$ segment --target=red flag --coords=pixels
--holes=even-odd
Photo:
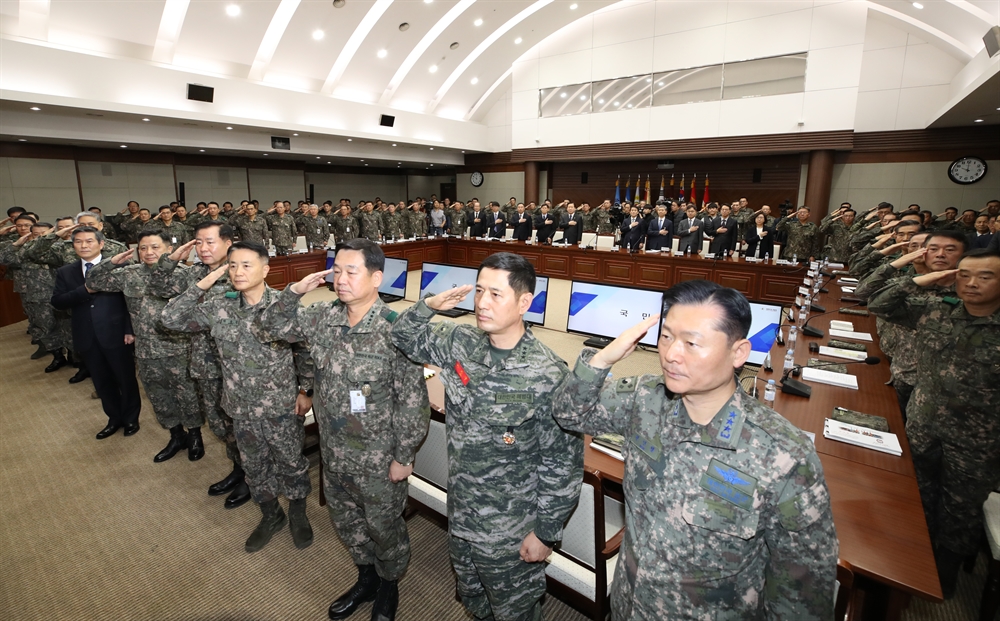
[[[702,203],[703,207],[708,204],[710,200],[709,195],[709,181],[708,176],[706,173],[705,185],[703,197],[703,201]]]
[[[682,172],[682,177],[680,181],[679,190],[679,202],[685,202],[685,177]]]
[[[690,201],[695,204],[697,204],[696,185],[696,174],[694,174],[691,181],[690,190]]]

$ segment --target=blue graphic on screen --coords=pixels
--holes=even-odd
[[[574,282],[571,289],[569,321],[567,327],[568,331],[579,332],[609,338],[616,338],[626,329],[653,315],[659,315],[662,307],[662,292]],[[641,339],[640,343],[655,347],[659,336],[658,323]]]
[[[540,325],[544,324],[547,299],[548,277],[537,276],[533,299],[528,311],[524,314],[524,320],[530,323]]]
[[[336,251],[334,250],[327,250],[326,265],[325,269],[329,270],[333,267],[335,259]],[[329,283],[333,283],[333,274],[331,273],[324,278],[325,282]]]
[[[421,300],[428,294],[435,295],[455,287],[466,285],[475,286],[477,278],[477,269],[450,266],[425,262],[422,267],[420,295]],[[474,291],[455,307],[461,310],[472,312],[474,308]]]
[[[408,264],[408,260],[386,257],[382,283],[379,288],[379,293],[395,296],[402,298],[405,297],[405,292],[407,280]]]
[[[762,365],[767,354],[773,346],[781,316],[781,305],[766,304],[751,302],[752,319],[750,330],[747,338],[751,341],[752,350],[747,361],[749,364]]]

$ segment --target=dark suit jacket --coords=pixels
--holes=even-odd
[[[968,237],[968,245],[969,249],[988,248],[996,234],[992,234],[988,233],[983,235],[978,235],[975,232]]]
[[[523,215],[515,213],[511,218],[511,222],[514,228],[513,233],[513,238],[520,241],[525,241],[530,239],[533,226],[532,218],[531,215],[525,212]],[[518,223],[521,217],[525,218],[525,223]]]
[[[579,243],[583,230],[583,220],[582,215],[578,213],[574,213],[571,220],[577,223],[571,226],[569,223],[571,218],[569,214],[564,214],[561,219],[559,228],[564,231],[563,241],[568,244],[574,245]]]
[[[645,237],[647,230],[647,225],[645,225],[643,217],[640,215],[634,219],[630,216],[625,217],[620,228],[621,232],[621,238],[620,245],[628,248],[632,250],[636,250]],[[638,225],[634,227],[631,226],[634,221]]]
[[[58,310],[72,310],[72,330],[74,349],[80,352],[85,352],[98,345],[104,349],[125,348],[124,335],[134,333],[124,297],[121,293],[90,293],[86,290],[81,259],[59,268],[56,273],[56,282],[50,304]]]
[[[490,211],[481,209],[478,216],[481,221],[480,223],[475,223],[476,216],[476,212],[472,210],[468,210],[468,221],[470,228],[470,237],[482,237],[488,230],[486,225],[487,221],[487,215]]]
[[[731,251],[735,249],[737,229],[737,223],[735,218],[731,216],[724,220],[720,215],[712,220],[710,226],[711,234],[715,237],[710,246],[710,252],[717,254],[723,250],[727,250]],[[717,231],[720,227],[728,229],[724,234]]]
[[[494,214],[491,209],[485,216],[484,221],[487,227],[489,237],[494,238],[501,238],[505,237],[507,224],[506,220],[506,216],[501,210]]]
[[[993,235],[993,236],[987,247],[989,249],[995,251],[1000,251],[1000,233],[998,233]]]
[[[704,230],[704,221],[696,217],[690,225],[687,217],[683,217],[678,224],[676,231],[676,235],[679,239],[678,250],[684,252],[690,245],[690,249],[693,254],[699,253],[701,249]],[[690,226],[698,226],[698,230],[694,232],[690,232]]]
[[[747,230],[745,238],[747,245],[747,249],[746,256],[751,257],[756,257],[757,248],[762,238],[758,236],[756,225]],[[763,258],[764,253],[769,255],[772,253],[775,236],[774,230],[765,226],[764,229],[768,234],[763,237],[764,248],[759,258]]]
[[[535,216],[534,221],[534,227],[537,231],[537,239],[540,244],[550,240],[554,235],[558,222],[555,216],[551,212],[544,215],[540,213]],[[544,224],[545,220],[550,220],[553,224]]]
[[[651,220],[647,229],[648,239],[646,246],[647,250],[658,249],[670,249],[673,230],[673,219],[668,215],[664,217],[664,224],[663,229],[667,231],[667,235],[660,235],[659,218],[654,216]]]

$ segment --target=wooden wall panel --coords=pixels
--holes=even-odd
[[[715,281],[723,286],[736,289],[752,300],[757,293],[757,279],[755,274],[751,272],[734,271],[724,270],[716,270],[716,276]]]
[[[542,257],[542,267],[541,269],[544,274],[549,276],[570,279],[572,278],[570,271],[570,262],[567,255],[558,255],[544,254]]]
[[[780,276],[771,276],[763,280],[758,298],[763,301],[770,301],[787,303],[795,297],[798,287],[802,283],[802,278],[792,278]]]
[[[637,265],[637,272],[635,283],[641,287],[645,288],[660,289],[666,289],[672,284],[671,275],[671,267],[666,262],[660,263],[655,263],[639,262]]]
[[[575,279],[592,280],[597,280],[601,278],[601,260],[597,257],[588,257],[584,258],[578,258],[573,261],[571,274]],[[631,282],[627,278],[619,279],[619,282]],[[626,271],[629,266],[625,266]]]
[[[603,261],[604,270],[602,274],[603,280],[609,283],[613,283],[631,285],[634,281],[633,273],[635,264],[632,260],[624,261],[611,259]]]
[[[686,265],[682,265],[675,268],[674,272],[675,276],[675,283],[691,280],[697,280],[702,279],[707,280],[711,280],[712,271],[711,267],[695,267]]]

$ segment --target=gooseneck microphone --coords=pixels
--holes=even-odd
[[[812,387],[805,383],[794,379],[788,376],[792,373],[802,369],[806,365],[797,365],[785,371],[781,379],[781,391],[784,393],[808,398],[811,397]],[[865,363],[867,365],[876,365],[881,362],[881,358],[874,356],[870,356],[862,360],[843,362],[831,362],[815,365],[808,368],[820,368],[828,366]]]
[[[853,308],[867,304],[867,302],[860,302],[849,306],[842,307],[838,309],[810,316],[803,325],[801,332],[804,336],[807,336],[821,338],[825,336],[825,334],[822,330],[808,325],[810,321],[818,317],[847,309]]]

